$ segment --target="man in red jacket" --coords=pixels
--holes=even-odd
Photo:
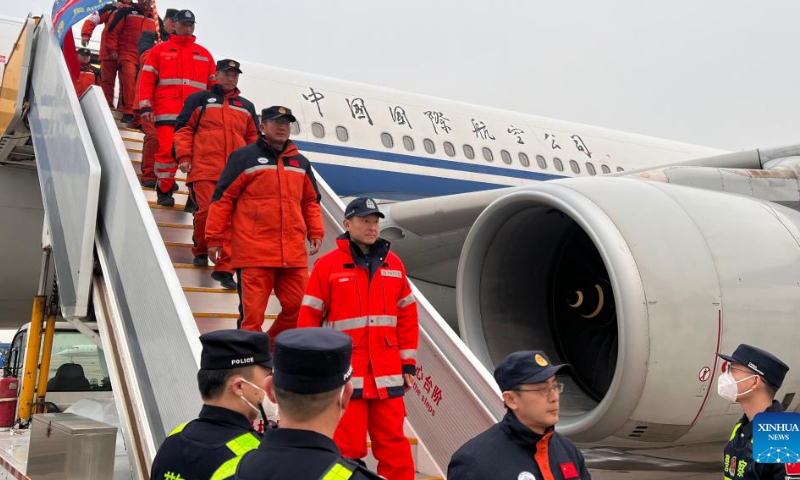
[[[174,137],[175,155],[178,160],[180,170],[188,174],[187,180],[190,196],[197,208],[194,214],[193,253],[195,257],[193,263],[197,266],[208,266],[208,253],[205,235],[205,227],[209,208],[216,186],[231,153],[246,145],[253,143],[258,139],[258,121],[254,105],[242,96],[237,86],[241,71],[239,62],[228,58],[217,62],[215,76],[217,83],[208,91],[196,92],[188,97],[178,118]],[[211,276],[227,289],[237,289],[230,262],[230,241],[226,239],[219,259]]]
[[[76,92],[79,98],[90,86],[99,84],[99,77],[100,75],[98,69],[91,64],[91,51],[87,48],[78,48],[78,59],[80,63],[80,71],[75,83]]]
[[[177,166],[172,156],[174,129],[179,114],[187,97],[195,92],[206,90],[214,83],[215,62],[207,49],[195,43],[194,31],[195,25],[195,16],[190,10],[181,10],[176,14],[175,34],[170,36],[169,40],[158,44],[152,48],[141,71],[139,82],[140,111],[143,122],[154,121],[157,130],[159,146],[154,163],[157,182],[158,206],[174,207],[173,192],[176,188],[175,177]]]
[[[289,108],[275,106],[262,110],[261,128],[265,136],[254,143],[233,152],[229,158],[213,196],[205,231],[209,257],[216,263],[227,238],[231,239],[232,266],[237,270],[240,301],[239,329],[261,331],[267,306],[273,288],[281,306],[281,313],[267,332],[274,339],[283,331],[297,326],[297,318],[308,278],[308,261],[305,241],[309,241],[312,255],[318,252],[324,235],[324,229],[316,182],[309,160],[301,154],[289,139],[292,122],[297,121]]]
[[[136,76],[139,65],[138,42],[143,32],[154,32],[158,30],[158,24],[152,9],[152,0],[139,0],[137,4],[123,7],[117,10],[108,26],[107,43],[107,51],[110,58],[118,62],[120,75],[120,94],[123,116],[122,123],[132,123],[134,119],[134,101],[136,85]]]
[[[401,261],[390,249],[390,243],[378,236],[379,218],[384,218],[373,199],[361,197],[352,201],[345,210],[344,228],[348,231],[337,239],[338,248],[318,259],[311,273],[297,327],[324,327],[350,334],[353,340],[352,360],[354,393],[333,438],[344,456],[355,460],[367,455],[367,431],[371,439],[373,452],[378,462],[378,474],[391,480],[412,480],[415,472],[410,446],[403,429],[405,413],[403,394],[411,387],[415,370],[419,328],[416,302]]]
[[[101,70],[101,85],[109,107],[113,108],[114,92],[118,67],[118,61],[109,57],[107,50],[107,40],[108,28],[104,28],[101,37],[100,44],[99,59]],[[123,0],[107,4],[90,15],[84,23],[81,30],[81,43],[83,47],[87,46],[94,30],[99,25],[103,25],[108,26],[114,14],[120,6],[130,5],[133,0]]]

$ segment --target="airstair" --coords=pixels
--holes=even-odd
[[[213,268],[192,265],[192,215],[183,210],[188,196],[184,175],[179,172],[175,207],[166,208],[156,205],[156,191],[140,186],[143,133],[120,125],[118,115],[109,109],[99,87],[93,87],[77,100],[47,17],[37,26],[32,47],[36,52],[31,65],[28,116],[47,211],[55,254],[75,251],[57,247],[61,243],[69,244],[76,217],[72,198],[89,197],[87,215],[80,216],[81,221],[96,215],[93,239],[95,267],[91,276],[91,301],[85,318],[98,321],[134,478],[146,478],[158,447],[173,427],[194,417],[202,404],[194,380],[199,365],[200,333],[223,328],[236,328],[239,300],[236,290],[226,290],[209,277]],[[407,430],[421,478],[443,478],[451,454],[468,439],[492,425],[505,413],[491,376],[415,287],[419,307],[420,335],[416,384],[406,395]],[[321,252],[332,250],[340,230],[345,205],[319,176],[326,235]],[[91,212],[92,184],[83,189],[81,169],[62,159],[79,157],[100,166],[95,212]],[[71,253],[69,262],[56,262],[59,284],[79,267]],[[280,309],[279,301],[272,296],[263,326],[267,329]]]

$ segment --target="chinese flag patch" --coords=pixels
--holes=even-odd
[[[560,467],[562,474],[565,479],[578,478],[579,476],[578,472],[573,462],[568,462],[566,463],[560,463]]]
[[[289,161],[289,165],[293,167],[299,167],[300,165],[298,160],[290,159]]]
[[[238,101],[233,101],[231,102],[234,106],[241,107],[242,105],[242,103]]]
[[[800,475],[800,463],[786,463],[785,466],[786,474],[789,475]]]

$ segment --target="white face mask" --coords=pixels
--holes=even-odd
[[[739,394],[737,384],[747,380],[756,376],[757,375],[751,375],[741,380],[737,381],[734,378],[730,370],[728,370],[719,377],[718,382],[718,395],[732,403],[736,402],[737,398],[742,395],[752,392],[753,388]]]
[[[254,388],[262,392],[264,395],[259,403],[258,407],[255,406],[242,396],[240,398],[252,409],[261,415],[265,422],[268,420],[277,420],[277,405],[270,401],[269,397],[267,396],[266,391],[243,378],[241,380]]]

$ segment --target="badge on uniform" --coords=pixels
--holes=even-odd
[[[560,469],[564,479],[578,478],[579,474],[576,467],[573,462],[560,463]]]
[[[208,103],[215,103],[217,101],[216,98],[212,97],[208,99]]]
[[[269,159],[265,157],[261,157],[256,160],[261,164],[267,164],[269,161]]]
[[[785,471],[787,475],[800,475],[800,463],[786,463],[785,466]]]
[[[518,476],[517,480],[537,480],[535,476],[531,472],[523,471]]]

